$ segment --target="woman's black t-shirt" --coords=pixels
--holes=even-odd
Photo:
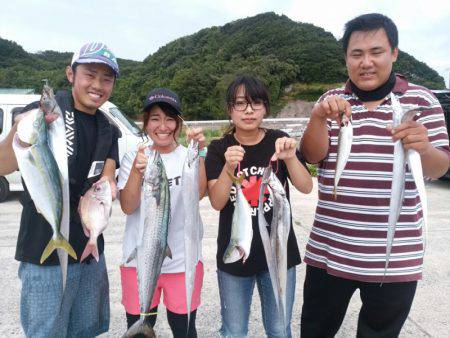
[[[236,276],[251,276],[257,273],[268,269],[258,225],[258,215],[259,189],[264,169],[268,166],[270,159],[275,151],[275,140],[288,135],[280,130],[267,129],[264,137],[258,144],[249,146],[243,145],[245,152],[244,157],[239,167],[245,176],[242,188],[244,195],[248,201],[252,211],[253,238],[249,257],[244,264],[241,260],[226,265],[223,261],[223,255],[229,243],[231,234],[232,218],[234,210],[234,202],[236,198],[236,190],[233,184],[228,200],[224,208],[220,211],[219,230],[217,241],[218,248],[216,257],[218,269]],[[212,141],[209,146],[205,162],[207,180],[213,180],[219,177],[225,164],[224,154],[228,147],[239,144],[231,133],[220,139]],[[300,264],[301,260],[291,220],[291,228],[288,240],[288,268]],[[289,198],[289,188],[287,184],[288,172],[284,161],[279,160],[277,176],[286,187],[287,198]],[[264,203],[265,215],[269,225],[272,218],[272,205],[269,194],[266,194]],[[298,150],[296,154],[304,166],[305,164]],[[273,164],[275,170],[276,164]]]

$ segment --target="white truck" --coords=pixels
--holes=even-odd
[[[125,153],[128,151],[136,149],[138,144],[146,139],[137,125],[122,113],[117,106],[108,101],[100,107],[109,121],[119,129],[120,133],[118,142],[119,144],[119,159],[121,160]],[[20,113],[23,108],[28,104],[39,100],[41,95],[27,94],[0,94],[0,141],[4,139],[8,134],[14,122],[15,116]],[[23,191],[20,172],[17,171],[13,173],[5,176],[0,176],[0,202],[4,201],[8,196],[11,191]]]

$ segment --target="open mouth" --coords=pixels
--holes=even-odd
[[[88,93],[89,97],[94,100],[98,100],[101,99],[102,95],[97,93],[89,92]]]

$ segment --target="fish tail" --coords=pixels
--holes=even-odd
[[[335,187],[334,186],[332,194],[335,201],[336,199],[337,201],[337,188]]]
[[[59,233],[55,239],[52,237],[47,245],[44,250],[40,259],[40,264],[42,264],[52,253],[55,249],[60,248],[65,250],[70,256],[76,260],[77,256],[73,248],[67,240]]]
[[[141,335],[145,337],[152,338],[156,337],[155,333],[152,327],[148,318],[150,318],[148,316],[142,317],[141,315],[141,319],[140,319],[130,327],[122,337],[123,338],[129,338],[134,337],[137,335]]]
[[[91,254],[95,258],[98,263],[99,259],[99,255],[97,243],[95,242],[91,243],[90,240],[86,245],[86,246],[82,254],[80,260],[80,264],[85,259]]]
[[[229,177],[235,185],[242,185],[242,183],[245,177],[246,176],[241,173],[242,175],[241,174],[240,176],[238,172],[238,176],[236,176],[227,171],[227,173]]]

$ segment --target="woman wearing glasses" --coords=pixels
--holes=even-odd
[[[221,306],[222,325],[220,331],[221,337],[246,337],[248,330],[248,324],[253,290],[256,282],[261,302],[262,320],[267,336],[274,337],[291,336],[290,323],[295,292],[295,267],[301,260],[292,225],[288,241],[288,265],[286,297],[287,301],[286,327],[283,327],[283,321],[277,309],[258,226],[258,209],[259,189],[264,168],[272,161],[279,161],[274,167],[278,167],[277,176],[286,187],[287,194],[289,198],[288,177],[296,189],[304,193],[309,193],[312,188],[312,180],[298,151],[295,140],[282,131],[262,128],[261,123],[269,108],[269,99],[266,87],[259,79],[249,76],[238,76],[228,87],[226,97],[228,112],[232,122],[230,129],[221,139],[213,141],[209,146],[205,164],[208,183],[208,193],[212,206],[220,212],[217,257],[217,269]],[[240,259],[233,263],[224,263],[224,254],[230,241],[236,189],[229,175],[236,175],[237,168],[244,177],[242,191],[251,208],[253,233],[250,254],[246,260]],[[269,223],[272,217],[272,204],[269,194],[265,194],[265,216]]]

